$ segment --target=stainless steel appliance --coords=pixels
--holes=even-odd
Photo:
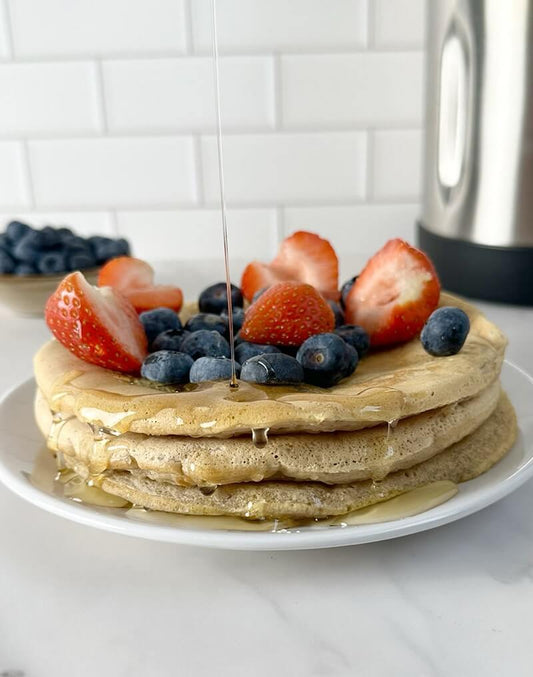
[[[533,0],[430,0],[428,10],[427,109],[423,210],[418,230],[419,244],[433,258],[445,288],[478,298],[533,305]]]

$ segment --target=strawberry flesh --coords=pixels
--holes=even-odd
[[[408,341],[415,337],[421,330],[429,316],[438,305],[440,294],[440,283],[432,263],[426,255],[403,240],[397,238],[390,241],[370,259],[356,281],[346,299],[346,323],[362,326],[369,333],[371,346],[383,346]]]
[[[321,294],[311,285],[295,282],[282,282],[273,286],[261,295],[257,301],[248,309],[240,334],[243,340],[253,343],[288,346],[299,346],[312,335],[332,331],[335,324],[334,313]]]
[[[115,289],[133,289],[149,287],[153,285],[154,276],[154,272],[151,266],[143,260],[131,257],[123,256],[109,261],[100,269],[98,279],[98,287],[109,286]]]
[[[45,320],[56,339],[76,356],[84,361],[106,368],[128,373],[138,373],[143,360],[147,353],[147,342],[144,329],[131,303],[119,293],[108,287],[101,289],[91,286],[80,272],[74,272],[64,278],[47,302],[45,309]]]
[[[132,304],[137,312],[139,313],[161,307],[169,308],[177,312],[181,309],[183,302],[183,295],[181,289],[175,287],[162,285],[138,289],[125,290],[122,292]]]
[[[255,261],[249,264],[244,272],[241,283],[241,288],[245,297],[250,301],[258,290],[282,281],[297,281],[309,284],[314,287],[327,298],[337,301],[339,297],[338,284],[338,258],[333,248],[329,242],[315,234],[304,231],[299,231],[282,241],[277,257],[269,264],[262,263]]]

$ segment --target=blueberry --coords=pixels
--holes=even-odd
[[[216,331],[225,336],[228,330],[228,326],[225,320],[218,315],[210,313],[200,313],[189,318],[185,325],[185,329],[192,332],[203,330]]]
[[[297,359],[303,367],[305,382],[322,387],[330,387],[335,385],[349,372],[350,368],[354,370],[357,363],[353,364],[354,358],[354,351],[348,349],[343,339],[333,333],[324,333],[312,336],[305,341],[298,350]]]
[[[341,298],[340,303],[341,307],[345,310],[346,306],[346,302],[348,295],[356,281],[358,276],[355,276],[344,283],[341,288]]]
[[[1,232],[0,237],[0,249],[10,253],[11,249],[11,244],[6,234]]]
[[[267,286],[264,287],[255,292],[255,294],[253,295],[251,303],[255,303],[262,294],[267,291],[269,287]]]
[[[97,241],[92,243],[93,250],[98,263],[102,263],[110,259],[124,255],[124,246],[119,242],[110,238],[102,238]]]
[[[13,244],[17,243],[23,237],[33,230],[31,227],[25,223],[18,221],[14,220],[7,225],[6,232],[7,239]]]
[[[233,328],[235,334],[239,332],[244,322],[245,317],[245,313],[243,309],[234,307],[233,310]],[[223,319],[226,323],[229,327],[229,318],[226,310],[220,314],[221,319]]]
[[[56,229],[56,231],[59,236],[61,240],[64,240],[74,236],[73,232],[70,228],[66,227],[60,227]]]
[[[354,373],[360,359],[357,350],[351,345],[346,343],[345,347],[346,351],[346,360],[345,367],[343,370],[343,377],[347,377]]]
[[[331,300],[326,301],[334,313],[335,321],[335,327],[338,327],[344,324],[345,321],[343,309],[335,302]]]
[[[35,264],[37,260],[42,252],[43,242],[43,236],[41,231],[30,230],[18,240],[13,250],[14,257],[18,260],[26,263]]]
[[[230,357],[230,348],[228,343],[224,337],[217,331],[211,331],[203,329],[193,332],[182,341],[181,346],[181,351],[190,355],[195,360],[203,356],[216,357]]]
[[[66,255],[61,252],[55,252],[51,251],[42,254],[36,263],[37,270],[43,274],[55,274],[65,272],[67,269],[67,262]]]
[[[468,317],[465,312],[458,308],[445,306],[437,309],[430,316],[422,330],[420,338],[424,349],[430,354],[434,356],[448,356],[456,354],[460,351],[464,344],[470,329],[470,322]]]
[[[120,238],[115,241],[117,249],[120,251],[120,255],[127,256],[131,255],[131,250],[129,242],[124,238]]]
[[[235,351],[236,359],[242,364],[252,357],[268,353],[277,353],[282,352],[276,346],[260,344],[255,344],[242,341],[236,346]]]
[[[210,286],[201,293],[199,297],[199,310],[204,313],[211,313],[218,314],[227,309],[228,305],[227,298],[227,289],[225,281]],[[235,308],[243,306],[243,297],[239,288],[232,284],[231,287],[231,294],[233,306]]]
[[[334,329],[334,333],[341,337],[345,342],[355,348],[360,358],[361,358],[368,352],[370,345],[370,340],[366,331],[361,327],[357,325],[343,325]]]
[[[46,226],[41,230],[43,241],[43,249],[52,249],[58,246],[62,241],[61,236],[56,229],[50,226]]]
[[[62,243],[65,250],[68,254],[81,253],[85,253],[90,254],[92,253],[90,244],[84,238],[77,236],[71,236],[63,239]]]
[[[15,262],[11,256],[5,250],[0,250],[0,274],[12,274],[15,270]]]
[[[287,385],[303,383],[304,377],[304,373],[302,367],[295,358],[280,352],[278,353],[269,353],[256,356],[249,359],[242,365],[241,372],[241,379],[249,382],[268,385]]]
[[[16,265],[14,272],[15,275],[22,276],[34,275],[38,272],[35,267],[30,264],[24,263],[20,263]]]
[[[151,343],[150,350],[154,352],[164,350],[180,351],[182,341],[184,340],[183,330],[179,329],[172,329],[161,332]]]
[[[209,381],[230,380],[232,376],[232,371],[231,360],[224,357],[214,357],[204,356],[196,360],[193,365],[190,372],[190,381],[193,383],[199,383]],[[236,374],[239,375],[241,368],[240,364],[236,363]]]
[[[152,353],[146,357],[141,367],[141,374],[144,378],[161,383],[174,384],[183,384],[189,382],[189,374],[194,362],[190,356],[180,352],[166,350],[162,350],[157,352]]]
[[[163,307],[143,312],[138,316],[143,325],[149,344],[160,334],[168,329],[181,330],[182,326],[180,319],[174,311],[168,308]]]
[[[81,270],[95,267],[97,265],[95,259],[93,255],[90,251],[86,252],[80,251],[72,254],[68,259],[68,270]]]

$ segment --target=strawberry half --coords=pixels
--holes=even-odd
[[[137,373],[147,352],[147,342],[144,329],[131,303],[119,293],[108,287],[100,289],[89,284],[81,272],[74,272],[64,278],[52,296],[48,299],[45,309],[45,320],[56,339],[75,355],[84,361],[106,368],[128,373]]]
[[[121,290],[144,288],[152,286],[154,279],[154,270],[146,261],[132,257],[123,256],[109,260],[100,270],[98,278],[98,287],[109,286]]]
[[[368,262],[356,281],[346,299],[346,322],[362,326],[369,333],[371,346],[388,345],[407,341],[413,338],[420,332],[429,316],[438,305],[440,294],[440,284],[435,270],[429,258],[422,252],[401,239],[397,238],[389,241]]]
[[[138,313],[160,307],[169,307],[177,312],[182,308],[183,296],[181,288],[170,286],[154,285],[154,272],[151,266],[145,261],[131,257],[118,257],[105,264],[99,272],[98,283],[100,287],[109,286],[118,291],[129,299]]]
[[[241,288],[245,297],[250,301],[257,290],[282,281],[297,281],[309,284],[314,287],[327,298],[338,300],[339,296],[338,285],[338,258],[333,248],[329,242],[315,234],[304,231],[298,231],[283,241],[276,257],[269,265],[255,261],[249,264],[244,272],[241,283]]]
[[[335,321],[333,311],[320,293],[312,285],[295,282],[281,282],[273,286],[261,295],[257,301],[248,309],[240,334],[243,340],[255,343],[291,346],[299,346],[308,338],[313,335],[332,331],[335,325]]]

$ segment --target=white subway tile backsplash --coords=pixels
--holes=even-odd
[[[194,259],[217,259],[222,263],[222,230],[220,209],[199,209],[193,210],[146,211],[118,211],[117,216],[120,233],[131,240],[134,250],[137,255],[150,260]],[[273,209],[243,209],[241,210],[229,210],[228,216],[229,246],[231,258],[239,258],[272,257],[276,251],[277,243],[276,214]],[[222,266],[218,274],[223,275]]]
[[[386,48],[423,47],[425,35],[425,20],[426,0],[373,0],[372,4],[374,11],[374,42],[377,47]],[[431,0],[434,2],[439,0]]]
[[[11,46],[10,42],[8,21],[6,0],[0,0],[0,59],[5,59],[11,56]]]
[[[28,182],[25,156],[23,143],[16,141],[0,142],[0,208],[12,208],[29,207],[31,202]]]
[[[368,126],[420,124],[422,119],[422,94],[423,64],[422,55],[418,53],[376,53],[368,52],[357,54],[320,55],[292,55],[282,57],[282,80],[283,122],[287,127],[322,125],[364,125]]]
[[[211,57],[186,57],[165,59],[110,61],[103,63],[103,68],[109,127],[111,130],[130,131],[147,129],[158,130],[197,130],[214,129],[216,123],[213,64]],[[268,128],[273,125],[274,108],[273,69],[272,59],[261,57],[226,57],[220,61],[221,112],[224,129]]]
[[[221,51],[247,52],[281,50],[290,52],[306,49],[314,50],[352,48],[361,48],[366,44],[367,8],[366,0],[316,0],[220,0],[217,4],[217,18],[219,42]],[[193,36],[195,48],[202,51],[210,50],[212,42],[212,0],[192,0]]]
[[[195,202],[195,174],[192,139],[185,137],[154,137],[150,138],[112,138],[32,141],[29,145],[30,160],[34,183],[35,199],[38,207],[94,207],[98,208],[167,205],[176,203],[191,204]]]
[[[415,222],[419,214],[418,204],[380,205],[370,205],[366,204],[325,207],[308,207],[288,208],[284,209],[284,231],[286,235],[302,228],[316,232],[330,240],[337,252],[343,255],[360,254],[370,255],[377,251],[391,237],[400,237],[409,241],[414,241]]]
[[[34,227],[39,228],[49,225],[56,227],[65,226],[70,228],[77,234],[84,236],[99,235],[112,236],[115,234],[112,215],[110,212],[89,212],[73,211],[69,212],[59,211],[13,211],[0,213],[0,231],[2,231],[9,221],[17,219],[27,223]]]
[[[373,197],[377,200],[393,200],[398,199],[415,201],[419,199],[421,191],[422,135],[421,131],[407,130],[399,131],[379,131],[374,134],[372,167],[373,165]]]
[[[364,198],[365,185],[366,143],[365,134],[358,132],[329,134],[228,135],[223,142],[227,200],[236,204],[263,204],[318,201],[355,200]],[[204,137],[202,141],[203,178],[207,200],[213,202],[218,199],[219,190],[218,183],[216,141],[214,137]]]
[[[36,55],[51,56],[88,55],[131,53],[135,54],[171,52],[184,52],[186,45],[186,34],[184,0],[11,0],[10,7],[13,27],[14,47],[16,56],[32,56]]]
[[[6,63],[0,65],[0,135],[16,134],[21,135],[44,134],[93,133],[98,131],[99,122],[98,113],[97,94],[95,86],[95,64],[90,62],[70,62],[66,63]]]

